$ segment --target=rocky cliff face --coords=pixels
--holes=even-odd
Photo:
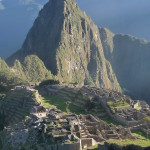
[[[35,21],[33,26],[29,32],[21,50],[16,53],[7,60],[11,65],[17,58],[22,62],[26,56],[33,54],[38,56],[44,63],[47,68],[55,75],[57,75],[58,79],[63,82],[83,84],[90,84],[99,87],[120,91],[120,87],[116,77],[111,66],[110,62],[105,58],[98,28],[86,14],[81,11],[77,5],[74,0],[50,0],[44,7],[40,12],[38,17]]]
[[[127,35],[123,35],[121,34],[115,35],[112,33],[107,29],[101,28],[100,31],[101,38],[105,56],[111,63],[114,71],[120,84],[123,89],[128,90],[127,92],[132,95],[137,97],[148,98],[150,97],[149,91],[150,87],[150,79],[149,81],[150,73],[150,58],[149,60],[150,52],[150,43],[142,39],[140,39]]]

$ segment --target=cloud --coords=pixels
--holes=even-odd
[[[24,5],[28,5],[34,2],[34,0],[19,0],[20,3]]]
[[[0,0],[0,10],[4,10],[5,8],[1,1],[3,0]]]
[[[31,7],[31,4],[37,6],[38,9],[40,10],[43,6],[43,5],[39,3],[34,0],[19,0],[19,2],[23,5],[30,5]],[[33,7],[32,9],[34,9]],[[29,7],[29,9],[30,9],[30,8]]]

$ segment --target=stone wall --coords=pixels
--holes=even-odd
[[[128,125],[127,121],[118,115],[116,114],[112,114],[109,109],[106,103],[104,102],[103,101],[103,100],[98,101],[100,102],[100,103],[105,109],[108,115],[115,120],[116,120],[122,124],[126,126],[128,126]]]
[[[57,145],[51,145],[47,147],[47,150],[82,150],[80,143],[80,142],[76,143],[67,144]]]
[[[146,124],[143,124],[131,127],[130,129],[131,131],[135,131],[139,130],[149,134],[150,136],[150,133],[147,132],[149,131],[144,128],[147,127],[145,128],[149,127],[150,129],[150,123]]]
[[[106,103],[101,100],[99,101],[100,103],[105,109],[108,115],[113,119],[128,127],[134,126],[138,124],[140,124],[136,121],[128,121],[122,117],[120,117],[120,116],[116,114],[112,114],[109,109]]]
[[[133,131],[140,130],[146,126],[143,124],[140,125],[134,126],[130,128],[132,132]]]
[[[92,138],[85,138],[81,140],[82,146],[84,148],[93,146],[97,144],[95,140]]]
[[[111,117],[124,125],[128,126],[129,127],[134,126],[138,124],[140,123],[137,121],[128,121],[122,117],[120,117],[120,116],[116,114],[112,115],[111,113]]]
[[[111,144],[105,143],[104,145],[100,145],[99,143],[98,148],[98,150],[150,150],[150,147],[142,147],[134,145],[129,145],[121,147],[123,146],[119,146],[115,144]]]

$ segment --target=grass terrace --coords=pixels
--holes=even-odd
[[[150,135],[149,135],[142,131],[136,130],[138,131],[133,131],[133,133],[132,131],[133,135],[140,139],[144,140],[148,140],[150,143]]]
[[[67,97],[66,100],[64,97],[58,96],[43,96],[41,100],[41,101],[45,107],[50,107],[48,106],[55,107],[56,107],[62,111],[68,113],[72,112],[73,113],[80,114],[84,114],[86,113],[84,109],[85,108],[82,108],[78,106],[76,106],[70,99],[69,101]]]
[[[132,145],[133,144],[139,146],[146,147],[150,146],[150,140],[147,139],[147,140],[138,139],[134,140],[129,139],[125,140],[110,140],[106,141],[109,143],[116,144],[121,146]]]
[[[106,117],[101,117],[100,119],[104,121],[105,123],[109,124],[113,124],[117,126],[123,125],[122,124],[118,122],[115,120],[114,120],[108,116]]]
[[[41,101],[46,108],[47,106],[47,108],[51,106],[52,107],[56,108],[56,107],[62,111],[66,113],[73,112],[71,113],[82,114],[88,114],[90,113],[96,116],[108,124],[113,124],[119,126],[117,125],[121,125],[121,124],[110,118],[105,111],[103,107],[99,105],[100,106],[97,106],[93,109],[92,110],[87,112],[87,111],[84,110],[84,107],[80,107],[79,105],[75,105],[72,101],[67,98],[69,97],[65,98],[58,95],[54,95],[56,96],[43,96],[41,97]]]
[[[143,117],[143,122],[147,122],[150,123],[150,117],[148,116],[144,118]]]
[[[136,131],[132,132],[133,135],[139,139],[134,140],[130,139],[124,140],[109,140],[106,142],[110,143],[115,144],[122,146],[131,145],[132,144],[144,147],[146,147],[150,146],[150,136],[149,136],[145,133],[141,131]]]
[[[116,113],[115,112],[114,108],[121,108],[119,109],[124,108],[128,108],[130,106],[126,101],[122,100],[111,100],[113,101],[108,101],[107,104],[110,109],[111,109],[112,113]]]
[[[98,150],[98,145],[94,145],[96,146],[89,147],[88,150]],[[82,150],[86,150],[88,149],[84,149]]]

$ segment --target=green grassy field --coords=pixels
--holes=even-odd
[[[110,109],[112,113],[115,113],[115,108],[121,108],[119,109],[123,108],[127,108],[131,106],[125,101],[123,100],[111,100],[113,101],[108,101],[107,104]]]
[[[142,131],[136,130],[138,131],[134,131],[132,132],[134,136],[135,136],[141,139],[145,140],[149,140],[150,143],[150,135],[149,135]]]
[[[133,144],[139,146],[146,147],[150,146],[150,140],[144,140],[138,139],[134,140],[129,139],[125,140],[109,140],[106,142],[116,144],[122,146],[130,145]]]
[[[107,117],[101,117],[100,119],[102,120],[108,124],[113,124],[117,126],[122,125],[122,124],[114,120],[109,117],[105,116]]]
[[[89,147],[88,150],[98,150],[98,145],[94,145],[96,146]],[[88,149],[84,149],[82,150],[86,150]]]
[[[108,101],[107,103],[110,108],[122,108],[129,107],[129,105],[126,101],[122,100],[116,100],[114,101]]]
[[[150,123],[150,117],[148,116],[144,118],[143,117],[143,122],[147,122]]]
[[[62,111],[66,113],[73,112],[71,113],[82,114],[88,114],[90,113],[96,116],[98,116],[98,113],[100,112],[96,112],[92,110],[88,112],[84,110],[85,109],[78,106],[76,106],[70,99],[69,101],[67,96],[66,100],[64,97],[58,96],[43,96],[42,98],[41,96],[41,101],[44,105],[46,107],[52,106],[50,107],[56,107]],[[111,119],[110,117],[106,116],[103,116],[99,117],[99,118],[108,124],[121,125],[120,123],[116,122],[116,121]],[[104,109],[100,107],[99,110],[101,110],[102,112],[105,111],[101,109]]]
[[[70,99],[69,101],[67,97],[66,99],[61,97],[62,96],[43,96],[41,101],[45,106],[46,107],[53,106],[51,107],[56,107],[62,111],[68,113],[70,112],[78,114],[84,114],[86,113],[84,109],[78,106],[77,106],[74,104],[73,103]]]
[[[71,113],[81,114],[85,114],[92,113],[94,115],[98,116],[98,114],[103,113],[105,114],[105,110],[100,106],[97,106],[92,110],[88,112],[87,113],[84,109],[86,108],[82,108],[80,107],[75,105],[67,95],[66,98],[65,98],[61,96],[56,95],[54,96],[43,96],[41,97],[41,101],[45,107],[50,107],[48,106],[56,107],[62,111],[66,113],[73,112]],[[109,140],[106,142],[110,143],[113,143],[119,145],[124,146],[132,144],[138,145],[144,147],[150,146],[150,136],[148,139],[146,134],[140,131],[137,131],[133,132],[133,135],[137,137],[139,139],[133,140],[129,139],[123,140]],[[116,101],[114,102],[110,101],[109,104],[112,107],[128,107],[128,103],[120,101]],[[99,118],[104,121],[108,124],[112,124],[111,123],[116,125],[120,125],[119,123],[111,119],[106,115],[99,117]],[[91,150],[96,150],[97,148],[97,146],[93,147],[91,147]],[[117,104],[115,103],[120,102]]]
[[[147,134],[141,131],[136,131],[132,132],[133,135],[139,139],[132,140],[134,139],[119,140],[109,140],[106,142],[115,144],[119,145],[124,146],[132,144],[144,147],[146,147],[150,146],[150,135],[148,138]]]

